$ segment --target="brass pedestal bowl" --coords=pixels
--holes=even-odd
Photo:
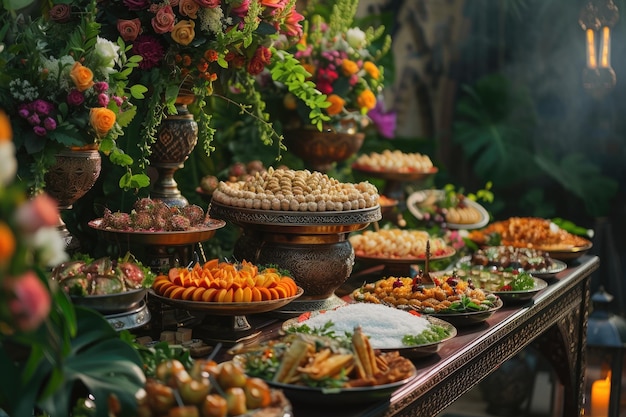
[[[342,285],[351,274],[354,261],[354,251],[348,239],[348,233],[364,229],[371,223],[381,219],[380,207],[346,211],[316,212],[280,211],[247,209],[229,206],[213,201],[208,209],[211,217],[229,221],[241,227],[242,234],[235,244],[233,255],[239,260],[247,260],[260,265],[274,264],[289,271],[298,285],[304,289],[304,294],[296,302],[307,302],[311,305],[325,309],[334,295],[334,291]]]

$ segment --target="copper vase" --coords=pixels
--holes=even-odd
[[[302,128],[286,129],[284,133],[287,148],[304,161],[308,168],[322,172],[327,172],[335,163],[344,161],[356,153],[362,146],[365,136],[363,132],[342,132],[326,130],[320,131],[312,128]]]

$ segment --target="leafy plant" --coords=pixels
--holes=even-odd
[[[536,147],[532,140],[539,128],[533,100],[528,89],[513,85],[511,81],[499,73],[480,78],[473,86],[463,86],[464,94],[457,103],[457,121],[454,125],[454,139],[468,157],[476,175],[481,180],[493,182],[494,190],[510,189],[515,186],[521,189],[517,201],[535,201],[536,209],[543,205],[545,195],[538,187],[544,186],[539,182],[547,177],[584,202],[587,213],[594,216],[604,215],[608,210],[611,200],[617,190],[617,183],[602,174],[599,168],[579,153],[569,153],[560,158],[555,156],[548,150]],[[542,213],[543,218],[551,213]]]

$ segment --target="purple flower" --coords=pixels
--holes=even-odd
[[[41,99],[36,99],[32,104],[34,111],[41,115],[46,116],[50,114],[50,113],[53,109],[54,108],[52,104],[46,101]]]
[[[43,122],[43,126],[44,126],[46,130],[51,131],[51,130],[55,130],[57,126],[56,120],[54,118],[50,117],[46,117]]]
[[[84,101],[84,94],[76,89],[72,89],[68,95],[67,97],[67,101],[69,105],[73,106],[77,106],[81,105]]]
[[[40,124],[41,122],[41,120],[38,114],[34,113],[27,118],[28,123],[32,125],[32,126],[36,126]]]
[[[376,126],[379,133],[384,137],[388,139],[393,139],[395,135],[396,123],[397,114],[393,111],[386,112],[384,108],[384,101],[382,98],[377,100],[376,107],[369,112],[368,115],[372,121]]]
[[[43,127],[41,126],[34,126],[33,129],[34,133],[39,136],[46,136],[48,131]]]
[[[164,58],[165,52],[163,47],[156,38],[148,35],[140,35],[133,44],[132,51],[133,54],[139,55],[143,58],[138,67],[143,70],[147,70],[159,65],[160,61]]]
[[[99,95],[98,93],[98,102],[101,107],[107,107],[108,104],[110,99],[108,95],[104,93],[100,93]]]
[[[31,112],[26,104],[21,104],[18,110],[18,115],[23,118],[26,119],[30,116]]]
[[[103,81],[99,81],[101,82],[97,82],[94,84],[94,88],[98,93],[102,93],[108,90],[109,86],[107,82]]]
[[[118,107],[121,107],[124,101],[124,99],[123,98],[116,95],[115,94],[112,98],[115,103],[116,103]]]

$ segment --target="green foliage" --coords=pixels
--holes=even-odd
[[[611,200],[619,187],[615,181],[603,175],[598,167],[579,153],[570,153],[558,158],[545,151],[538,151],[532,140],[538,129],[532,97],[527,89],[514,86],[508,79],[500,74],[485,76],[472,86],[463,86],[464,95],[459,99],[456,108],[457,120],[454,124],[454,140],[463,150],[479,179],[492,182],[495,190],[505,190],[514,187],[523,189],[515,202],[518,208],[526,204],[532,206],[536,216],[549,217],[554,216],[554,207],[546,198],[544,191],[540,189],[543,185],[539,180],[549,178],[584,202],[587,213],[593,216],[605,215],[609,209]]]

